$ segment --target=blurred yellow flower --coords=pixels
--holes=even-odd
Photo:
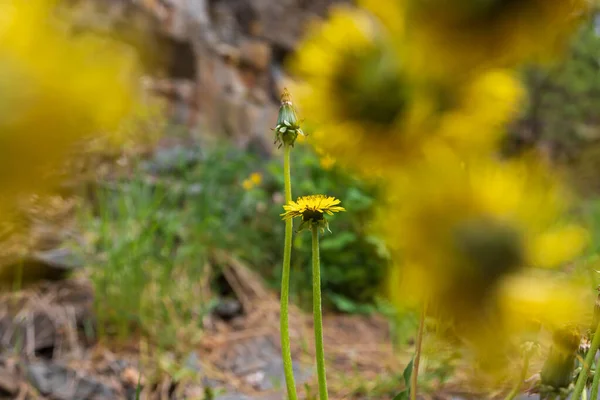
[[[320,157],[320,164],[323,169],[328,170],[332,168],[335,164],[335,159],[329,155],[327,154]]]
[[[405,37],[406,17],[405,2],[398,1],[366,0],[358,0],[358,6],[367,10],[376,17],[390,34],[397,39]]]
[[[300,231],[304,227],[310,227],[311,224],[316,224],[323,229],[328,227],[327,222],[324,217],[324,214],[332,215],[337,212],[346,211],[344,207],[339,206],[341,201],[334,197],[319,194],[299,197],[296,201],[292,201],[283,206],[285,212],[281,214],[283,220],[292,219],[296,217],[302,217],[302,223],[299,229]]]
[[[56,17],[55,1],[41,1],[25,2],[8,0],[0,3],[0,137],[1,145],[0,177],[1,199],[10,203],[12,198],[20,193],[44,189],[53,183],[49,179],[72,149],[71,145],[82,138],[114,132],[122,120],[132,110],[137,93],[136,70],[132,52],[112,42],[84,33],[76,35],[70,33],[68,22]]]
[[[520,274],[508,277],[502,281],[499,287],[498,296],[499,311],[508,329],[515,331],[521,331],[534,320],[541,322],[546,328],[552,330],[560,328],[564,324],[582,325],[591,320],[594,298],[588,282],[578,281],[562,274],[545,271],[528,270]]]
[[[257,172],[255,172],[251,174],[249,178],[252,183],[257,186],[258,184],[259,186],[262,182],[262,174]]]
[[[307,38],[300,46],[291,66],[301,80],[293,89],[299,106],[307,120],[307,127],[312,128],[311,141],[343,166],[368,175],[379,175],[420,155],[424,142],[438,139],[457,147],[485,152],[493,149],[505,123],[511,120],[518,111],[523,91],[517,80],[505,71],[490,71],[477,77],[459,90],[433,85],[417,85],[413,75],[409,74],[404,65],[405,56],[400,49],[392,47],[390,36],[372,15],[360,10],[338,8],[333,11],[328,21],[311,29]]]
[[[242,183],[242,187],[246,190],[251,190],[254,186],[252,181],[248,179],[245,179]]]
[[[517,273],[534,267],[555,268],[577,256],[586,244],[586,235],[582,228],[561,222],[568,203],[563,190],[537,163],[526,160],[502,162],[484,158],[462,160],[450,152],[437,151],[432,153],[432,158],[414,167],[411,171],[399,172],[390,184],[388,201],[382,207],[378,223],[391,250],[401,261],[390,281],[390,294],[395,302],[427,301],[445,321],[458,326],[467,325],[471,329],[491,309],[496,310],[501,283]],[[536,297],[530,299],[528,311],[534,312],[535,300],[538,293],[551,294],[551,290],[542,290],[539,286],[530,290]],[[546,299],[538,304],[545,307],[550,299]],[[546,245],[559,242],[558,246],[541,248]],[[562,308],[556,307],[556,316]]]
[[[409,0],[405,2],[396,0],[387,2],[389,7],[405,9],[407,36],[401,39],[409,44],[414,68],[426,74],[443,76],[452,80],[485,68],[494,67],[513,67],[529,61],[539,61],[555,57],[564,49],[570,34],[587,11],[590,3],[588,0],[523,0],[516,1],[496,0],[487,1],[471,0]]]
[[[242,187],[246,190],[250,190],[254,188],[262,183],[262,174],[257,172],[254,172],[247,178],[242,182]]]

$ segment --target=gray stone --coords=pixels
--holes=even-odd
[[[263,391],[275,389],[279,389],[285,387],[285,379],[283,367],[283,363],[281,359],[277,359],[271,361],[264,369],[264,377],[257,387],[257,389]],[[296,362],[293,366],[293,370],[296,382],[299,384],[306,383],[313,373],[312,368],[305,367]]]
[[[224,320],[228,321],[232,319],[237,316],[241,315],[243,311],[241,303],[236,299],[221,299],[218,303],[213,310],[213,314]]]
[[[8,396],[11,398],[17,395],[19,389],[19,385],[17,377],[13,372],[5,368],[0,367],[0,398],[3,398],[4,396]]]
[[[84,261],[82,257],[69,248],[57,248],[51,250],[34,252],[31,257],[32,260],[46,265],[52,268],[67,270],[72,270],[82,268],[84,265]]]
[[[270,45],[265,41],[257,39],[244,39],[240,45],[240,61],[242,64],[246,64],[259,71],[263,71],[267,70],[271,62],[272,53]]]
[[[196,164],[201,156],[197,149],[189,148],[179,145],[171,147],[159,148],[155,153],[153,159],[145,163],[143,167],[146,171],[155,174],[171,174],[186,170],[188,168]]]
[[[90,378],[80,376],[76,371],[57,364],[46,362],[34,362],[25,365],[27,379],[41,394],[57,400],[113,399],[117,397],[113,389],[98,381]]]
[[[29,284],[45,280],[57,281],[66,278],[71,272],[84,266],[84,260],[70,248],[57,248],[49,250],[32,252],[21,257],[15,258],[10,262],[0,268],[0,281],[12,283],[19,281],[23,284]]]

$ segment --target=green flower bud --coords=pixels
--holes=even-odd
[[[281,99],[281,104],[278,115],[277,124],[274,129],[275,133],[275,143],[280,147],[285,144],[293,147],[298,134],[305,135],[300,127],[296,112],[292,103],[290,94],[287,89],[284,89]]]
[[[542,388],[547,392],[558,392],[562,389],[568,388],[572,384],[576,357],[579,347],[581,338],[581,334],[577,328],[572,326],[568,326],[554,332],[553,337],[553,345],[544,364],[541,374],[541,380]]]

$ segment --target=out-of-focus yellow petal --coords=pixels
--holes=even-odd
[[[566,276],[549,276],[537,274],[523,274],[508,278],[501,284],[499,297],[499,304],[503,317],[509,329],[517,332],[530,325],[532,321],[538,321],[549,329],[554,329],[567,324],[579,325],[588,323],[591,319],[592,306],[594,302],[593,293],[590,289],[590,285],[585,282],[576,282]]]
[[[531,245],[531,252],[530,256],[531,262],[534,266],[543,267],[555,267],[572,260],[581,253],[589,241],[589,234],[583,227],[576,225],[569,225],[564,227],[559,228],[545,232],[538,236]]]

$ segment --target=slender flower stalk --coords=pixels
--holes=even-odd
[[[591,391],[590,399],[597,399],[598,397],[598,392],[600,381],[600,367],[599,369],[597,364],[596,366]]]
[[[600,334],[598,334],[600,327],[599,323],[595,331],[592,342],[585,359],[580,372],[571,398],[575,400],[579,400],[581,397],[586,385],[588,379],[590,367],[592,366],[597,351],[600,346]]]
[[[321,291],[320,265],[319,244],[319,227],[314,223],[311,228],[312,234],[312,253],[313,295],[313,314],[314,326],[316,358],[319,389],[319,396],[320,400],[328,400],[324,351],[323,336],[323,331]]]
[[[418,375],[423,338],[424,334],[424,328],[425,322],[426,306],[424,305],[421,310],[417,335],[416,342],[415,352],[413,364],[413,369],[411,373],[411,381],[410,394],[411,400],[416,400],[417,396]]]
[[[285,221],[285,236],[283,262],[281,282],[280,319],[281,349],[288,396],[289,400],[297,400],[297,395],[293,371],[293,367],[289,331],[289,296],[291,256],[293,221],[290,219]],[[291,175],[290,160],[291,146],[286,144],[284,148],[284,173],[285,199],[287,204],[291,199]]]
[[[600,383],[600,369],[598,363],[596,363],[596,366],[592,386],[590,399],[598,399],[598,391]],[[598,332],[596,326],[600,326],[600,295],[598,295],[595,302],[593,318],[593,323],[592,328],[597,330],[591,332]]]
[[[289,330],[289,295],[291,254],[293,230],[293,223],[292,219],[286,219],[285,224],[285,230],[284,249],[281,284],[280,313],[280,328],[282,357],[287,390],[289,400],[297,400],[297,395],[295,381],[293,371],[293,366]],[[278,116],[277,124],[274,129],[275,133],[275,144],[284,147],[284,187],[286,204],[290,202],[292,198],[291,181],[291,150],[298,135],[303,133],[299,126],[298,120],[291,99],[289,92],[285,89],[281,97],[281,104]]]
[[[520,392],[523,383],[527,377],[527,374],[529,370],[530,360],[533,353],[534,345],[531,341],[525,344],[526,347],[523,352],[524,355],[523,364],[520,374],[517,381],[514,386],[510,393],[506,396],[505,400],[513,400]]]
[[[281,214],[284,220],[289,221],[296,217],[302,217],[302,222],[299,227],[298,232],[306,229],[312,231],[312,262],[313,284],[313,312],[317,370],[319,389],[319,400],[328,400],[326,378],[323,338],[323,326],[322,317],[321,294],[320,262],[319,251],[319,233],[329,229],[328,223],[324,216],[331,215],[336,212],[345,211],[343,207],[339,206],[340,200],[333,197],[322,195],[312,195],[298,198],[297,201],[291,201],[284,205],[285,212]]]

